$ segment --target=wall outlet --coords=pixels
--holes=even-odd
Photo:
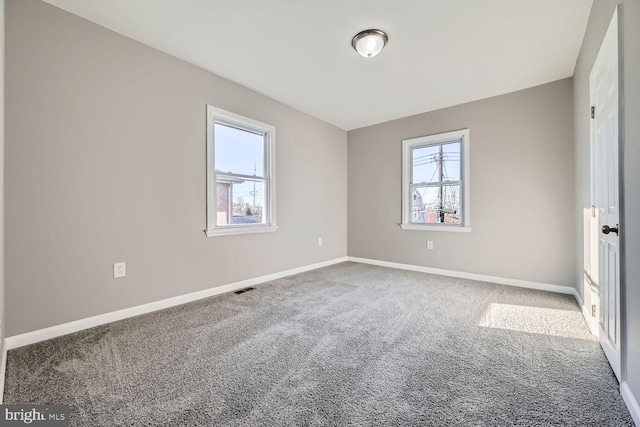
[[[126,263],[124,262],[113,263],[113,276],[114,278],[118,278],[125,277],[126,275]]]
[[[318,239],[318,246],[323,246],[323,239],[324,238],[320,237]]]
[[[429,250],[433,250],[433,241],[427,241],[426,246],[427,249]]]

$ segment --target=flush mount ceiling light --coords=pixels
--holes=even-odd
[[[368,29],[356,34],[352,40],[352,46],[361,56],[370,58],[380,53],[388,41],[388,37],[386,33],[380,30],[374,29]]]

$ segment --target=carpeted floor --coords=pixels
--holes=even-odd
[[[259,285],[255,290],[237,295],[228,294],[121,321],[8,352],[5,403],[70,403],[73,426],[294,426],[313,425],[334,426],[411,425],[434,426],[633,426],[632,420],[619,394],[618,384],[597,341],[590,335],[573,298],[569,296],[352,263],[345,263]]]

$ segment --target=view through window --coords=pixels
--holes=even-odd
[[[216,225],[266,223],[265,206],[266,191],[265,186],[267,178],[265,172],[265,135],[219,123],[214,123],[216,189],[217,197]]]
[[[461,141],[448,142],[414,147],[411,150],[412,177],[411,182],[412,199],[411,214],[411,223],[440,223],[461,224]]]

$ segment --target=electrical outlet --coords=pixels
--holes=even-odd
[[[433,250],[433,241],[427,241],[426,246],[427,249],[429,250]]]
[[[124,262],[113,263],[113,276],[114,278],[118,278],[125,277],[126,275],[126,263]]]
[[[323,246],[323,239],[324,238],[320,237],[318,239],[318,246]]]

